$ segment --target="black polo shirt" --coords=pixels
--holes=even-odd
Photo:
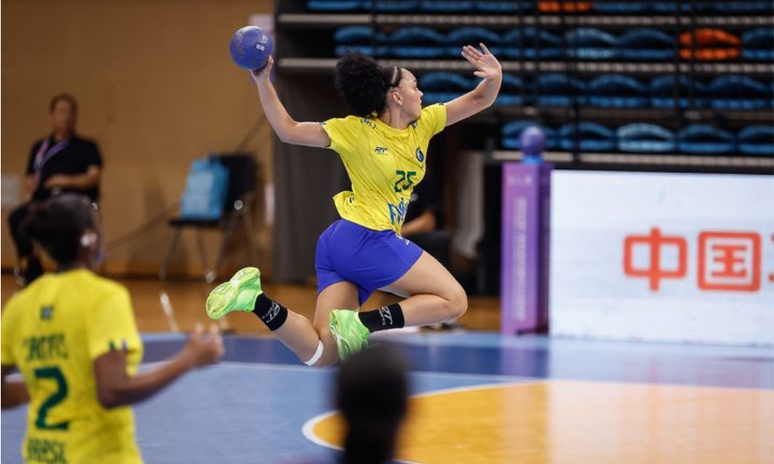
[[[43,166],[40,173],[40,179],[32,198],[33,201],[42,201],[52,196],[52,190],[43,188],[47,179],[57,174],[72,175],[85,174],[90,166],[102,167],[102,160],[98,147],[92,140],[84,139],[74,135],[63,149],[52,156]],[[34,164],[38,152],[45,139],[41,139],[32,146],[26,172],[29,176],[35,174]],[[96,187],[88,190],[63,189],[62,192],[74,192],[84,194],[90,197],[92,201],[97,202],[100,188]],[[52,136],[48,138],[49,142],[48,151],[56,145]]]
[[[404,224],[409,222],[417,218],[428,210],[432,211],[436,215],[437,223],[437,228],[441,225],[442,221],[441,217],[442,209],[439,192],[434,178],[431,173],[427,173],[422,182],[414,188],[410,200],[405,218]]]

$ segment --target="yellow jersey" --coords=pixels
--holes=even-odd
[[[404,130],[393,128],[375,117],[362,117],[352,116],[327,120],[321,124],[331,140],[330,148],[338,153],[345,167],[352,185],[352,190],[339,193],[333,199],[338,212],[342,218],[377,231],[394,230],[399,236],[413,188],[424,178],[426,166],[426,155],[429,142],[432,137],[442,131],[446,124],[446,109],[444,105],[437,104],[423,108],[420,117]]]
[[[98,403],[93,361],[114,349],[126,349],[129,374],[135,374],[142,357],[142,343],[137,331],[128,291],[122,286],[86,270],[73,270],[57,274],[47,274],[13,297],[7,304],[2,315],[1,364],[17,366],[24,378],[30,397],[27,432],[21,448],[25,463],[73,463],[116,464],[141,463],[142,459],[135,441],[134,417],[129,406],[107,410]]]

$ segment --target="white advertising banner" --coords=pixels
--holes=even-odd
[[[753,345],[774,345],[774,176],[591,172],[554,171],[552,178],[550,271],[550,325],[552,335],[603,339]]]

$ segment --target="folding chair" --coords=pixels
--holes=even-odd
[[[165,259],[159,272],[159,276],[162,280],[166,280],[168,273],[168,269],[179,243],[183,230],[190,228],[196,230],[197,236],[197,242],[204,271],[204,277],[208,284],[216,280],[223,266],[227,247],[230,239],[240,222],[244,228],[244,232],[248,256],[251,262],[255,262],[253,238],[252,206],[256,184],[256,164],[251,154],[234,154],[217,157],[229,173],[228,190],[226,203],[221,217],[213,220],[207,220],[187,219],[179,217],[170,219],[169,224],[174,230],[174,235]],[[208,269],[208,261],[202,231],[222,229],[222,236],[219,249],[214,267]]]

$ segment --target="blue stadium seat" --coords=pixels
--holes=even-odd
[[[471,79],[456,73],[444,71],[440,71],[438,72],[432,72],[425,74],[420,77],[420,86],[422,91],[434,91],[456,89],[463,91],[468,91],[474,88],[475,85]]]
[[[552,150],[557,148],[558,144],[556,138],[556,132],[554,129],[543,126],[533,121],[522,120],[508,123],[501,128],[502,144],[504,148],[514,150],[520,150],[519,142],[518,138],[522,131],[528,127],[537,126],[543,131],[546,137],[546,150]]]
[[[363,4],[361,0],[309,0],[307,4],[308,8],[314,11],[355,11],[363,9]]]
[[[369,44],[373,40],[374,36],[374,29],[370,26],[362,26],[358,25],[356,26],[349,26],[338,29],[334,34],[334,40],[336,44],[351,45]]]
[[[625,1],[625,0],[614,2],[607,0],[593,2],[593,11],[603,13],[634,14],[647,12],[651,10],[651,2],[637,1]]]
[[[474,9],[474,0],[420,0],[420,9],[427,12],[448,13],[468,12]]]
[[[434,72],[423,75],[420,79],[420,89],[424,93],[423,100],[426,104],[445,102],[452,100],[473,89],[480,82],[478,78],[469,79],[458,74],[447,72]],[[523,82],[519,77],[504,73],[502,87],[496,101],[499,106],[515,106],[524,104],[523,91]]]
[[[757,28],[743,33],[741,37],[742,43],[742,57],[747,60],[756,61],[774,61],[774,29],[768,28]]]
[[[358,51],[366,55],[378,58],[379,57],[384,57],[389,56],[389,48],[384,46],[358,45],[343,45],[336,47],[335,52],[336,56],[340,57],[344,55],[347,50]]]
[[[390,45],[391,54],[398,57],[411,59],[438,58],[444,56],[446,39],[442,34],[431,28],[420,26],[407,26],[399,29],[394,33],[387,37],[387,41]]]
[[[757,125],[744,128],[738,134],[738,144],[740,152],[746,154],[768,156],[774,156],[774,127],[765,125]]]
[[[678,150],[683,153],[708,155],[719,154],[725,154],[733,152],[735,148],[735,139],[734,135],[724,130],[704,124],[693,124],[677,132],[677,138]]]
[[[447,36],[447,43],[449,46],[447,49],[448,56],[459,57],[463,46],[470,45],[480,48],[478,43],[484,43],[495,56],[499,56],[501,50],[500,46],[501,38],[499,34],[491,30],[480,27],[463,27],[452,30]]]
[[[514,29],[502,35],[501,42],[503,56],[507,58],[526,59],[532,59],[536,58],[547,59],[554,59],[559,58],[563,55],[561,39],[548,32],[532,27]]]
[[[576,102],[579,104],[585,104],[586,85],[581,81],[577,79],[568,77],[566,74],[558,73],[540,74],[536,80],[537,102],[537,106],[569,106]]]
[[[475,85],[473,80],[455,73],[447,72],[431,72],[420,77],[420,89],[424,93],[423,100],[425,104],[440,103],[448,102],[473,89]]]
[[[619,37],[617,47],[618,56],[625,60],[666,60],[674,57],[675,51],[675,41],[674,37],[660,30],[649,28],[639,28],[627,32]]]
[[[559,129],[558,133],[559,147],[566,151],[601,152],[615,151],[616,147],[616,136],[614,131],[609,128],[596,123],[588,122],[580,122],[577,126],[576,131],[576,124],[572,123],[565,124]]]
[[[765,108],[769,107],[771,98],[770,90],[764,84],[746,76],[736,75],[728,75],[726,76],[721,76],[713,80],[709,87],[710,104],[713,108],[727,110],[752,110]]]
[[[648,106],[650,102],[648,96],[648,92],[647,87],[632,77],[619,74],[605,74],[592,79],[587,85],[588,103],[593,106],[611,108],[635,108]]]
[[[712,8],[716,13],[737,14],[755,14],[770,13],[774,12],[774,3],[769,0],[765,0],[763,1],[720,1],[712,2]]]
[[[490,14],[507,13],[534,11],[534,3],[529,1],[505,0],[478,0],[476,3],[476,8],[480,11]]]
[[[364,9],[369,11],[374,10],[378,12],[398,13],[403,12],[409,12],[418,9],[419,4],[419,0],[363,0]]]
[[[687,2],[663,1],[659,1],[651,3],[651,11],[659,13],[677,13],[675,12],[688,13],[691,11],[691,5]],[[707,12],[709,8],[701,5],[700,2],[694,2],[694,7],[696,12],[702,11]]]
[[[337,56],[342,56],[348,49],[359,51],[367,55],[377,57],[386,56],[388,53],[388,47],[379,45],[373,46],[374,41],[379,42],[385,40],[384,35],[380,33],[375,36],[373,28],[369,26],[349,26],[338,29],[334,34],[334,41],[337,45],[335,52]]]
[[[568,31],[565,36],[568,47],[568,53],[573,57],[586,60],[603,60],[613,58],[617,56],[617,38],[611,34],[596,28],[579,28]]]
[[[680,75],[676,80],[674,75],[665,75],[654,78],[651,82],[649,91],[651,96],[651,107],[667,109],[675,107],[675,99],[674,94],[675,86],[678,86],[678,93],[679,97],[677,103],[679,108],[683,109],[688,108],[702,109],[708,106],[707,96],[708,92],[706,86],[699,81],[693,81],[686,76]]]
[[[651,124],[641,123],[635,123],[619,127],[616,132],[618,141],[618,149],[624,152],[647,153],[662,153],[673,152],[675,149],[675,137],[672,131],[663,127]]]
[[[504,74],[501,90],[496,100],[496,104],[504,106],[519,106],[525,103],[523,95],[524,93],[524,83],[521,78],[511,74]]]

